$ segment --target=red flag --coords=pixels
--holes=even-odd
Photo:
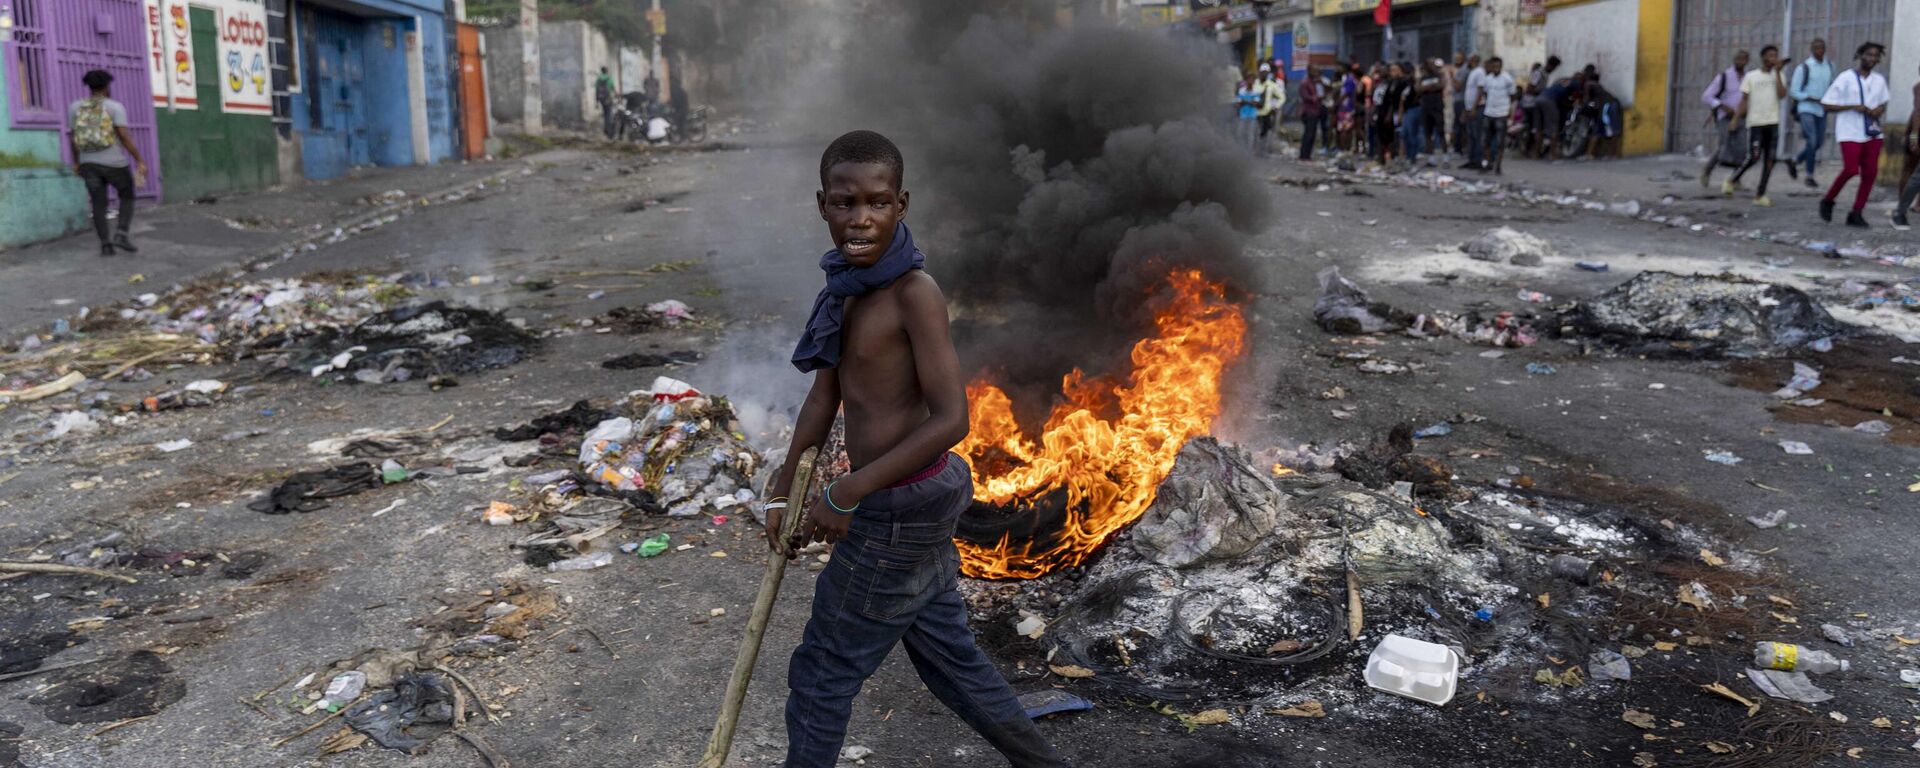
[[[1390,25],[1390,10],[1392,0],[1379,0],[1373,14],[1373,18],[1377,26],[1384,27]]]

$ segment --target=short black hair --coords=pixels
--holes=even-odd
[[[1856,50],[1856,58],[1861,57],[1868,49],[1875,49],[1884,54],[1885,47],[1878,43],[1869,41],[1861,44]]]
[[[1770,44],[1761,48],[1760,54],[1763,58],[1770,52],[1778,53],[1779,48],[1775,45]]]
[[[97,91],[107,88],[114,78],[108,71],[101,69],[94,69],[85,73],[82,78],[82,82],[92,90]]]
[[[1484,63],[1489,65],[1499,63],[1503,63],[1503,59],[1498,56],[1493,56],[1488,58]]]
[[[834,140],[823,153],[819,169],[822,187],[826,186],[828,173],[833,166],[843,163],[877,163],[885,165],[894,172],[895,189],[901,189],[904,184],[904,160],[897,146],[885,136],[870,130],[855,130],[844,134]]]

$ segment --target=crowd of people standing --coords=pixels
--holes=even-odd
[[[1299,85],[1287,89],[1283,73],[1267,62],[1235,85],[1241,136],[1260,154],[1266,154],[1290,89],[1299,103],[1294,111],[1300,123],[1299,158],[1334,150],[1365,154],[1385,164],[1442,163],[1497,173],[1509,145],[1530,156],[1557,157],[1559,132],[1567,114],[1593,122],[1581,154],[1591,154],[1600,140],[1617,134],[1620,108],[1599,84],[1599,73],[1591,66],[1562,79],[1551,79],[1561,61],[1553,57],[1517,78],[1499,58],[1460,53],[1452,60],[1378,62],[1367,68],[1354,61],[1308,66]]]
[[[1335,151],[1366,155],[1389,168],[1443,164],[1499,174],[1508,148],[1536,158],[1596,157],[1604,142],[1618,136],[1623,121],[1620,102],[1608,92],[1594,64],[1562,76],[1560,58],[1551,56],[1516,77],[1499,58],[1457,52],[1451,60],[1308,64],[1300,83],[1289,90],[1284,70],[1269,62],[1236,82],[1235,100],[1242,138],[1260,155],[1267,155],[1291,93],[1298,103],[1294,113],[1300,122],[1299,160]],[[1883,142],[1881,123],[1889,98],[1888,81],[1875,70],[1886,54],[1884,45],[1867,41],[1856,49],[1851,67],[1837,70],[1828,60],[1825,41],[1815,39],[1806,59],[1788,69],[1777,45],[1762,47],[1758,69],[1744,49],[1708,83],[1701,96],[1722,138],[1699,175],[1702,186],[1710,186],[1714,169],[1723,165],[1736,170],[1721,186],[1722,194],[1734,196],[1748,172],[1759,166],[1754,205],[1772,206],[1767,191],[1774,165],[1784,162],[1789,175],[1815,189],[1818,154],[1830,130],[1843,162],[1820,202],[1819,215],[1830,223],[1843,187],[1859,179],[1846,225],[1867,228],[1863,211],[1875,181]],[[1908,117],[1903,138],[1906,162],[1892,224],[1903,231],[1920,192],[1920,85],[1915,85],[1914,113]],[[1792,158],[1776,158],[1789,117],[1800,130],[1802,147]]]

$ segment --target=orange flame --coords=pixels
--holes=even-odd
[[[1076,369],[1062,379],[1063,402],[1053,408],[1037,444],[1019,430],[1006,392],[982,378],[968,386],[971,432],[955,450],[968,459],[973,471],[976,501],[1011,506],[1064,490],[1067,511],[1062,529],[1053,538],[1015,543],[1005,537],[991,548],[958,541],[964,574],[982,578],[1032,578],[1083,562],[1114,534],[1140,517],[1149,508],[1187,439],[1207,433],[1219,409],[1223,370],[1242,353],[1247,324],[1240,309],[1226,300],[1222,287],[1193,269],[1169,275],[1173,298],[1156,316],[1157,336],[1138,341],[1130,353],[1134,369],[1126,382],[1104,377],[1089,378]]]

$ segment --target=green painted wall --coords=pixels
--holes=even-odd
[[[217,24],[215,14],[206,8],[190,7],[190,18],[199,110],[158,109],[156,115],[163,189],[167,200],[181,202],[206,195],[264,188],[278,183],[278,148],[271,117],[224,113],[220,108],[221,96],[217,73]]]
[[[60,132],[48,130],[11,130],[6,88],[11,76],[7,69],[12,57],[4,37],[0,37],[0,248],[52,239],[87,226],[88,209],[84,184],[62,164],[59,150]]]

